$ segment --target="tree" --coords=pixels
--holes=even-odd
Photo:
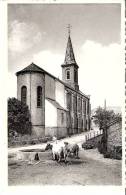
[[[115,120],[119,120],[121,119],[121,115],[119,114],[115,114],[113,110],[107,110],[100,107],[98,107],[95,112],[95,115],[93,116],[94,118],[94,123],[98,125],[100,129],[103,129],[103,135],[98,147],[99,147],[99,151],[100,151],[105,154],[107,153],[107,133],[108,135],[107,130],[108,126],[111,122]]]
[[[20,101],[15,98],[9,98],[8,101],[8,135],[18,133],[23,134],[21,135],[27,134],[31,134],[31,130],[30,113],[27,105],[24,104]]]
[[[93,116],[94,118],[94,123],[99,126],[100,129],[105,129],[108,124],[114,120],[117,119],[121,118],[121,115],[119,114],[115,114],[113,110],[107,110],[100,107],[98,107],[95,112],[95,115]]]

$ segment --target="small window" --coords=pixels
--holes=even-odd
[[[43,87],[39,86],[37,88],[37,107],[42,107],[42,88]]]
[[[74,78],[75,82],[78,82],[78,79],[77,70],[74,70]]]
[[[64,122],[64,113],[61,113],[61,124],[65,123]]]
[[[67,109],[71,109],[72,106],[71,101],[71,95],[68,91],[66,95],[67,105]]]
[[[22,86],[21,91],[21,102],[25,104],[26,104],[27,98],[27,90],[26,86]]]
[[[68,81],[70,78],[70,70],[68,70],[70,69],[66,70],[66,77]]]

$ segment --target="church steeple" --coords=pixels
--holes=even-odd
[[[70,35],[70,24],[68,27],[68,38],[66,50],[64,63],[60,66],[62,66],[62,77],[63,81],[70,85],[72,87],[77,90],[79,90],[78,81],[78,68],[79,68],[76,62],[73,50],[72,43]]]
[[[69,34],[68,39],[66,51],[64,63],[64,65],[67,64],[76,64],[76,62],[73,50],[71,39],[71,38]]]

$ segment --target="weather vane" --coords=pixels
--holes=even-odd
[[[70,35],[71,29],[72,27],[69,23],[67,29],[68,27],[68,35]]]

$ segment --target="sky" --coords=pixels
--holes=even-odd
[[[33,62],[50,73],[62,79],[62,72],[61,65],[64,61],[68,35],[67,25],[71,24],[71,38],[76,61],[79,67],[78,73],[80,90],[85,94],[90,96],[92,109],[100,106],[104,106],[104,100],[106,99],[107,106],[121,106],[122,102],[122,86],[123,80],[121,58],[121,8],[120,4],[108,4],[35,4],[9,4],[8,7],[8,74],[10,89],[8,92],[8,97],[16,97],[17,90],[16,85],[16,77],[15,73],[20,70],[21,70]]]

